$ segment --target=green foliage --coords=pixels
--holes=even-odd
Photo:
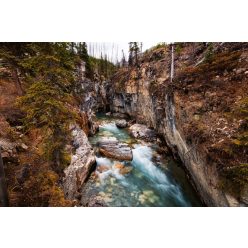
[[[139,46],[138,42],[129,42],[129,57],[128,62],[129,66],[133,66],[133,65],[137,66],[138,64],[138,54],[141,50],[140,46]],[[142,47],[142,44],[141,45]]]
[[[98,74],[102,76],[106,79],[110,78],[116,71],[116,66],[112,63],[109,61],[108,60],[106,55],[103,59],[103,57],[102,55],[100,59],[98,58],[97,58],[90,56],[90,62],[92,67]]]
[[[29,47],[30,43],[26,43],[20,42],[16,43],[12,42],[2,42],[4,43],[0,43],[0,57],[3,61],[4,62],[9,64],[9,66],[13,66],[20,67],[20,63],[19,65],[20,60],[24,58],[29,51]]]
[[[166,43],[164,42],[160,42],[158,43],[154,46],[146,50],[145,53],[146,54],[149,52],[154,51],[161,48],[165,48],[166,47]]]
[[[213,50],[213,45],[214,44],[210,43],[207,48],[207,50],[205,56],[205,61],[207,62],[211,62],[213,58],[214,53]]]
[[[68,43],[32,43],[29,48],[33,50],[33,55],[23,59],[21,63],[23,67],[28,73],[27,77],[30,85],[27,90],[25,95],[19,98],[18,103],[22,111],[26,113],[24,120],[25,127],[29,129],[36,127],[42,128],[46,132],[46,136],[44,140],[44,154],[45,158],[52,162],[56,170],[61,171],[64,167],[65,163],[64,158],[64,146],[68,138],[69,133],[69,124],[75,119],[76,115],[71,109],[70,104],[72,99],[71,95],[74,84],[74,56],[70,51]]]
[[[225,169],[223,173],[223,174],[225,178],[222,182],[223,184],[223,186],[236,195],[240,195],[241,194],[244,187],[248,185],[248,165],[247,163],[243,163],[245,164],[242,164],[228,168]]]
[[[14,128],[9,126],[5,131],[6,135],[10,140],[14,142],[15,141],[16,141],[19,137]]]
[[[182,50],[183,46],[182,45],[184,44],[180,43],[176,43],[175,46],[175,50],[176,54],[180,54]]]
[[[248,147],[248,97],[246,97],[238,103],[238,105],[234,112],[234,116],[242,119],[242,123],[239,129],[239,133],[236,138],[233,141],[234,144],[240,147]]]
[[[244,163],[239,162],[240,164],[237,163],[237,165],[228,167],[223,169],[222,173],[223,179],[223,186],[229,191],[235,194],[235,195],[240,196],[244,188],[248,186],[248,163]],[[241,154],[247,154],[248,150],[247,151],[248,145],[248,97],[240,101],[234,111],[233,116],[242,120],[242,123],[239,128],[238,133],[233,141],[234,146],[232,152],[238,152]],[[247,157],[246,155],[242,157]]]
[[[80,59],[82,59],[86,64],[86,77],[90,78],[91,79],[95,78],[94,77],[93,65],[90,57],[88,54],[87,46],[86,42],[79,42],[77,46],[77,54],[79,55]]]
[[[42,168],[42,170],[35,172],[33,172],[31,176],[25,182],[23,186],[22,193],[21,205],[24,206],[42,207],[53,206],[70,206],[71,204],[70,202],[64,199],[64,195],[62,190],[58,186],[58,180],[59,178],[57,174],[47,168]]]

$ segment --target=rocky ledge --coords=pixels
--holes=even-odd
[[[125,143],[120,143],[116,138],[112,137],[105,137],[98,143],[100,148],[99,151],[101,154],[107,157],[116,159],[121,160],[126,160],[131,161],[133,157],[131,148]]]
[[[92,167],[95,162],[95,155],[90,144],[89,145],[88,139],[84,131],[77,126],[74,126],[72,130],[73,141],[74,139],[73,145],[76,149],[75,153],[72,157],[70,165],[65,170],[65,176],[63,184],[64,191],[66,198],[71,200],[76,199],[82,186],[90,172]]]
[[[129,129],[133,137],[138,139],[142,139],[146,141],[156,141],[156,132],[153,130],[148,128],[144,125],[140,124],[133,124]]]

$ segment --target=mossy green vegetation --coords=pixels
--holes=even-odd
[[[34,43],[30,45],[34,55],[24,58],[21,63],[28,73],[27,77],[29,84],[24,95],[18,99],[18,105],[20,108],[26,115],[23,121],[26,128],[28,129],[36,127],[44,129],[46,133],[44,140],[44,157],[53,164],[55,169],[59,171],[64,168],[64,146],[68,139],[69,133],[69,125],[76,118],[76,114],[71,109],[70,104],[72,101],[72,91],[75,80],[74,75],[74,58],[69,49],[67,43]]]
[[[234,162],[233,165],[226,167],[222,170],[222,186],[235,195],[240,196],[245,188],[248,186],[248,162],[244,159],[247,159],[248,149],[248,98],[246,97],[237,103],[237,107],[233,110],[233,116],[241,120],[241,125],[240,123],[239,129],[234,139],[232,141],[234,145],[230,149],[232,155],[235,152],[246,155],[246,156],[243,156],[243,160]]]

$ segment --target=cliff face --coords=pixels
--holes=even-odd
[[[233,138],[238,132],[241,122],[230,115],[232,111],[240,100],[247,97],[248,87],[248,56],[247,45],[243,43],[215,43],[211,44],[199,43],[174,44],[175,49],[174,56],[175,73],[172,83],[170,78],[171,68],[171,50],[169,46],[155,49],[144,54],[140,59],[139,68],[123,68],[112,78],[111,88],[108,92],[108,100],[112,112],[125,113],[136,119],[138,123],[143,123],[153,128],[163,136],[174,153],[180,157],[191,177],[197,190],[207,206],[235,206],[247,204],[245,189],[235,195],[228,189],[223,188],[221,172],[225,166],[230,166],[234,163],[247,163],[247,155],[229,151]]]

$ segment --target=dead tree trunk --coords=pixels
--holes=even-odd
[[[8,194],[7,189],[6,183],[4,170],[2,157],[1,154],[1,146],[0,148],[0,205],[1,207],[5,207],[9,206]]]
[[[172,42],[171,47],[171,83],[173,81],[174,73],[174,45]]]
[[[19,95],[23,95],[24,92],[22,86],[20,79],[18,75],[18,69],[14,68],[12,71],[12,76],[16,84],[17,90]]]

